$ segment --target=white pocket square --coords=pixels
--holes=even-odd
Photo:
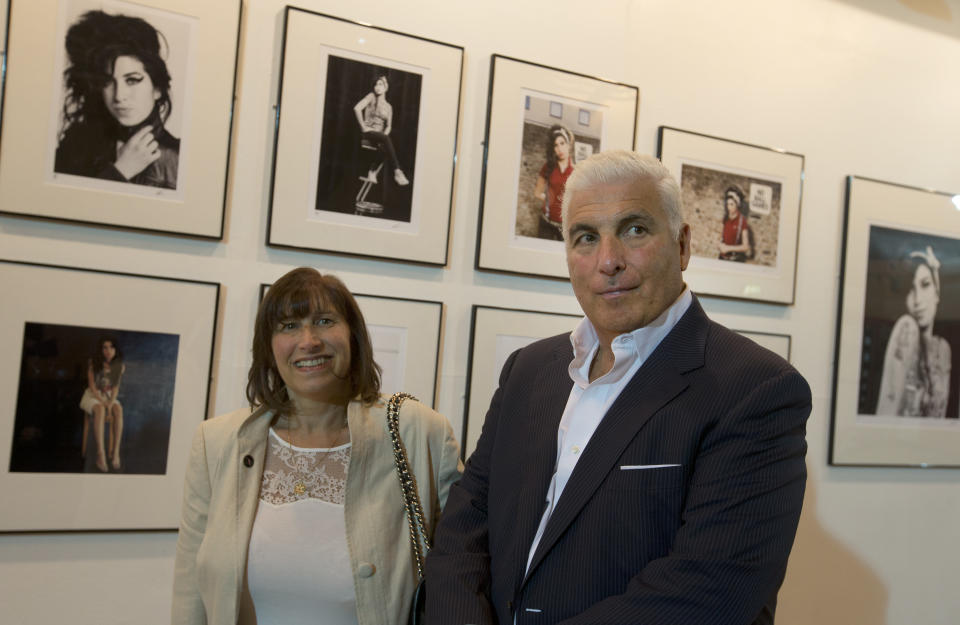
[[[621,465],[620,468],[622,470],[639,470],[654,469],[674,467],[680,467],[680,464],[657,464],[655,465]]]

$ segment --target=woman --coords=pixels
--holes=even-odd
[[[951,347],[945,339],[932,333],[940,297],[940,264],[931,247],[927,246],[925,250],[911,252],[907,260],[911,284],[906,300],[907,313],[901,316],[894,325],[886,348],[876,415],[884,415],[946,418],[951,368]]]
[[[747,218],[749,207],[746,201],[744,192],[736,186],[729,186],[724,193],[724,216],[719,258],[724,260],[744,262],[754,257],[754,240],[753,233],[748,223]]]
[[[271,287],[258,308],[246,396],[252,407],[203,422],[196,433],[187,472],[176,560],[172,623],[177,624],[313,624],[322,613],[324,624],[391,624],[405,620],[416,578],[406,517],[387,427],[385,399],[379,394],[380,374],[363,317],[352,295],[337,278],[302,267],[283,276]],[[431,534],[450,487],[462,471],[458,447],[447,419],[422,404],[408,399],[399,413],[400,433],[418,484],[428,530]]]
[[[64,72],[66,92],[61,129],[54,167],[55,172],[171,189],[177,187],[179,140],[168,132],[164,125],[171,112],[170,86],[171,78],[161,54],[161,34],[143,19],[121,15],[110,15],[101,11],[88,11],[67,30],[66,49],[70,67]]]
[[[562,199],[565,182],[573,171],[575,159],[572,152],[574,140],[571,131],[561,125],[554,125],[549,128],[545,148],[546,162],[539,171],[534,192],[535,199],[542,202],[537,237],[552,240],[562,241]]]
[[[400,186],[408,185],[409,181],[401,169],[393,143],[389,135],[392,129],[393,110],[391,105],[386,99],[385,95],[389,87],[386,75],[380,74],[375,77],[372,91],[364,96],[354,107],[354,112],[362,133],[362,138],[380,148],[386,155],[394,175],[395,182]]]
[[[113,337],[103,337],[98,342],[98,349],[92,358],[88,360],[87,375],[87,386],[80,402],[80,408],[85,412],[82,436],[81,453],[85,458],[91,418],[93,420],[96,449],[96,468],[102,472],[108,472],[108,458],[114,470],[121,469],[120,446],[123,428],[123,411],[121,403],[117,399],[125,366],[117,342]],[[108,445],[104,447],[104,436],[105,422],[109,428]]]

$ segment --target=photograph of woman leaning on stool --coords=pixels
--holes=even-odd
[[[315,219],[331,219],[330,211],[364,219],[372,218],[409,223],[413,220],[413,196],[418,185],[416,172],[423,76],[417,73],[330,54],[327,61],[326,82],[324,87],[322,131],[320,136]]]
[[[386,98],[386,93],[389,87],[386,74],[380,74],[375,79],[372,91],[364,96],[353,108],[362,133],[362,139],[382,150],[385,154],[396,183],[401,186],[407,186],[409,182],[401,167],[392,141],[389,135],[392,129],[393,107]]]
[[[405,623],[417,576],[387,422],[386,399],[380,395],[380,376],[363,316],[353,296],[337,278],[299,267],[272,284],[259,306],[255,327],[246,397],[251,407],[203,422],[195,434],[186,476],[175,569],[172,621],[176,625],[211,624],[295,625],[308,623],[378,625]],[[406,400],[399,411],[399,432],[419,488],[427,534],[432,534],[449,489],[462,470],[457,443],[447,419],[416,400]]]

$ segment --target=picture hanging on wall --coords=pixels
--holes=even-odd
[[[7,24],[9,8],[8,0],[0,0],[0,67],[5,66],[8,34],[7,31]],[[3,80],[0,80],[0,110],[2,110],[2,100],[4,88]]]
[[[292,7],[286,7],[285,17],[267,245],[384,258],[436,265],[446,265],[464,48]]]
[[[830,463],[836,465],[933,466],[960,467],[960,232],[960,216],[954,195],[853,176],[847,178],[843,255],[835,358]]]
[[[13,0],[10,13],[7,67],[0,123],[0,213],[211,239],[222,239],[240,10],[240,1],[205,3],[188,0],[145,0],[137,3],[109,0]]]
[[[791,351],[791,336],[786,334],[753,331],[741,330],[734,330],[738,333],[750,339],[761,346],[770,350],[785,360],[790,361]]]
[[[634,149],[640,90],[636,87],[494,54],[491,61],[485,141],[484,171],[482,180],[476,261],[477,269],[560,278],[568,278],[560,225],[560,205],[564,183],[578,162],[605,149]]]
[[[437,384],[442,333],[443,302],[371,295],[355,293],[355,297],[363,315],[372,343],[375,361],[381,368],[381,393],[388,396],[400,391],[410,393],[423,403],[432,407],[436,405]],[[265,284],[261,288],[261,301],[269,286]]]
[[[797,248],[804,164],[803,155],[668,127],[660,126],[658,136],[658,156],[679,182],[684,220],[691,229],[691,259],[683,277],[694,293],[791,305],[794,300]]]
[[[466,397],[461,446],[463,457],[467,458],[475,449],[490,402],[498,386],[501,370],[508,357],[515,351],[537,340],[572,331],[583,317],[579,315],[541,312],[474,305],[472,309],[471,328],[471,339],[468,362]]]
[[[0,261],[0,291],[21,295],[6,299],[0,315],[2,342],[6,347],[0,362],[0,464],[0,494],[5,502],[0,531],[173,529],[177,527],[185,467],[194,430],[207,415],[219,292],[219,284],[5,261]]]

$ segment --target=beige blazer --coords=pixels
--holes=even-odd
[[[244,582],[249,540],[257,508],[269,426],[274,412],[262,408],[252,413],[247,408],[203,422],[196,431],[187,468],[175,565],[172,618],[173,625],[228,625],[254,623],[251,599]],[[381,398],[369,407],[356,400],[348,405],[348,423],[352,445],[345,495],[345,522],[360,625],[386,625],[405,622],[417,576],[386,421],[386,398]],[[456,440],[447,419],[419,402],[407,400],[400,409],[399,428],[416,480],[431,536],[451,484],[458,479],[463,469]]]

